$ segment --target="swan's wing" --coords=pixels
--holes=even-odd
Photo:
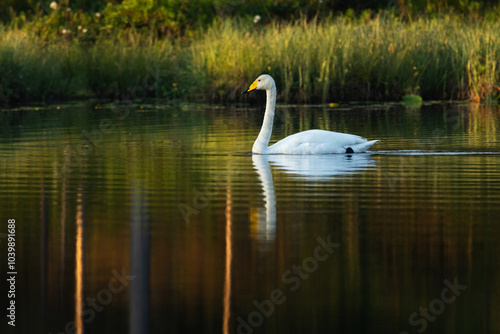
[[[347,147],[351,147],[368,142],[365,138],[356,135],[320,130],[310,130],[298,133],[297,133],[285,138],[282,140],[269,147],[268,152],[270,154],[316,154],[339,153],[345,153]],[[359,151],[354,149],[355,152],[365,152],[360,150]]]

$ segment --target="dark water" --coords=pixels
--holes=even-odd
[[[263,115],[262,110],[195,106],[142,106],[128,112],[122,108],[68,105],[43,109],[21,109],[0,112],[0,151],[1,265],[2,325],[10,333],[481,333],[500,333],[500,223],[500,109],[459,105],[427,105],[418,110],[392,105],[353,105],[338,109],[316,107],[279,107],[273,139],[311,128],[353,133],[382,141],[373,146],[370,154],[319,156],[253,156],[249,154]],[[7,245],[7,219],[16,220],[16,328],[7,325]]]

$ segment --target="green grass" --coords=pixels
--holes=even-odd
[[[493,102],[500,96],[500,22],[492,20],[475,21],[446,16],[407,22],[381,15],[368,19],[348,19],[342,17],[319,23],[300,20],[293,24],[254,25],[248,21],[229,20],[215,24],[210,28],[189,39],[158,39],[150,34],[129,32],[118,37],[110,37],[89,41],[74,37],[70,38],[58,37],[47,40],[24,31],[0,27],[0,74],[0,102],[9,103],[90,96],[115,99],[125,93],[140,98],[145,96],[169,99],[205,102],[230,102],[240,100],[239,93],[262,73],[269,73],[276,79],[281,100],[289,102],[321,102],[385,100],[401,100],[405,94],[418,94],[425,100],[465,100]],[[150,83],[157,82],[154,88],[142,89],[141,94],[134,94],[149,74]]]
[[[45,42],[40,38],[22,31],[11,31],[3,29],[0,33],[0,71],[5,74],[0,77],[0,102],[46,101],[79,97],[118,98],[123,94],[141,97],[146,95],[135,88],[144,86],[144,80],[148,80],[147,88],[154,83],[156,79],[146,78],[149,73],[152,77],[160,68],[164,79],[153,89],[145,89],[148,96],[173,97],[173,90],[164,88],[172,84],[175,77],[181,75],[182,71],[178,65],[182,63],[174,60],[175,48],[173,43],[167,40],[158,43],[133,35],[126,39],[117,40],[107,39],[97,41],[91,44],[83,43],[77,40],[61,40]]]
[[[245,86],[237,81],[248,82],[262,72],[268,72],[276,78],[284,100],[298,102],[352,100],[400,100],[404,94],[421,94],[425,99],[484,100],[498,97],[500,48],[500,41],[493,36],[500,36],[500,23],[464,23],[457,19],[453,20],[448,18],[423,20],[412,23],[402,23],[396,20],[384,19],[375,19],[360,23],[340,18],[330,22],[321,24],[300,22],[293,25],[267,27],[261,31],[243,30],[233,23],[213,28],[205,39],[193,44],[194,63],[203,66],[197,70],[209,76],[217,90],[225,92],[226,99],[233,100],[233,89],[239,90]]]

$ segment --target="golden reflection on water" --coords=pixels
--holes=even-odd
[[[83,198],[82,189],[79,187],[78,192],[76,222],[76,238],[75,261],[75,279],[76,283],[75,288],[75,318],[76,334],[83,334],[82,307],[83,309],[83,278],[84,256],[84,249],[83,251],[84,244],[83,240],[84,236],[84,232],[85,216]]]
[[[467,129],[467,136],[469,144],[470,145],[493,147],[497,147],[497,134],[496,132],[497,120],[499,116],[499,112],[498,108],[494,108],[491,106],[472,105],[460,114],[460,122],[465,124],[465,120],[468,120]]]
[[[226,249],[225,264],[224,287],[224,298],[223,329],[223,333],[226,334],[230,333],[229,328],[230,311],[231,301],[231,273],[232,251],[232,230],[232,209],[231,186],[229,182],[226,188],[226,208],[225,212],[226,222],[225,235]]]
[[[59,279],[62,283],[64,276],[65,269],[66,247],[66,231],[67,209],[66,205],[67,201],[67,177],[62,178],[61,193],[61,210],[60,225],[61,223],[60,230],[61,235],[60,238],[60,268],[61,266]]]

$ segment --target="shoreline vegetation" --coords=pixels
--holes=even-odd
[[[292,21],[272,20],[266,23],[251,17],[218,19],[205,27],[176,35],[168,32],[163,35],[149,29],[130,29],[112,33],[96,33],[90,21],[85,25],[70,25],[71,29],[50,31],[42,29],[46,24],[40,26],[15,23],[0,25],[0,107],[23,103],[56,101],[83,98],[118,99],[125,94],[140,99],[158,98],[169,101],[180,101],[229,103],[241,101],[239,94],[260,74],[267,73],[275,78],[279,91],[278,100],[289,103],[325,103],[355,101],[400,101],[405,94],[416,94],[427,100],[451,100],[493,103],[498,101],[500,92],[500,20],[451,14],[421,17],[405,20],[385,11],[355,16],[347,15],[296,19]]]

